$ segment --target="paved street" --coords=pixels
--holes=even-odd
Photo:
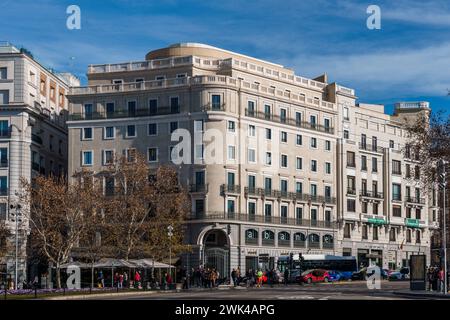
[[[253,288],[199,289],[195,288],[188,291],[174,292],[155,292],[147,294],[141,294],[122,296],[97,297],[94,299],[133,300],[170,300],[174,299],[197,300],[207,299],[222,300],[230,300],[234,299],[241,300],[251,299],[274,300],[375,300],[387,300],[418,299],[417,297],[399,296],[393,292],[405,291],[409,289],[409,282],[396,282],[382,281],[381,286],[381,290],[372,290],[368,289],[365,282],[355,282],[303,285],[275,286],[272,288],[266,286],[262,288]],[[436,298],[430,297],[430,299],[438,299]]]

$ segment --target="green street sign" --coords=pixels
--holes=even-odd
[[[406,226],[410,227],[414,227],[417,228],[421,225],[419,225],[419,221],[420,220],[416,219],[407,218],[406,221]]]
[[[381,218],[368,218],[368,223],[370,223],[378,225],[382,225],[386,224],[385,220]]]

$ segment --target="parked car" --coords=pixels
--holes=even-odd
[[[312,270],[307,270],[301,274],[301,281],[309,284],[312,283],[323,282],[327,282],[331,281],[331,278],[329,274],[326,270],[320,269],[314,269]]]
[[[338,271],[333,270],[329,270],[328,273],[330,277],[330,281],[335,282],[340,281],[341,279],[341,273]]]
[[[404,267],[399,270],[390,273],[388,280],[393,281],[405,280],[409,279],[409,269],[408,267]]]
[[[353,272],[349,271],[338,271],[340,274],[340,281],[347,281],[352,280],[352,276]]]
[[[358,271],[353,272],[352,275],[351,279],[354,280],[366,280],[366,277],[367,269],[365,266]]]

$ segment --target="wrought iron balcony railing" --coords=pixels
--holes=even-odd
[[[361,143],[360,141],[359,146],[360,150],[364,150],[378,153],[382,153],[384,152],[384,148],[376,145],[366,144],[368,143]]]
[[[74,113],[69,115],[69,121],[86,120],[91,120],[114,119],[123,118],[144,117],[148,117],[155,116],[176,114],[180,113],[180,106],[176,105],[178,106],[158,107],[156,109],[148,108],[140,108],[132,110],[122,109],[118,109],[110,112],[108,111],[100,111],[85,113]]]
[[[382,199],[383,197],[383,193],[374,191],[371,191],[363,190],[360,192],[360,196],[363,197],[373,198]]]

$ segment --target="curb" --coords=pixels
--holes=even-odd
[[[171,293],[176,292],[180,292],[176,290],[171,290],[169,291],[154,291],[136,292],[132,292],[116,293],[118,292],[110,293],[93,294],[79,295],[61,296],[55,297],[43,298],[43,300],[79,300],[96,298],[109,297],[133,296],[143,296],[150,295],[162,292],[169,292]]]
[[[412,297],[423,298],[433,298],[446,299],[450,300],[450,294],[445,295],[441,293],[431,293],[427,294],[421,293],[407,292],[395,291],[393,292],[395,295]]]

